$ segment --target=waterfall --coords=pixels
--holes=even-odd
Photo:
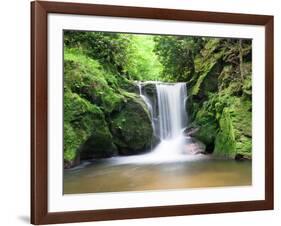
[[[182,131],[186,126],[187,120],[187,114],[185,108],[185,101],[187,96],[186,85],[185,83],[176,83],[172,84],[156,84],[157,95],[158,107],[159,111],[158,115],[159,125],[159,136],[161,140],[173,139],[181,135]]]
[[[113,158],[112,160],[118,162],[118,164],[139,164],[150,163],[157,164],[165,162],[170,162],[191,161],[200,159],[203,156],[185,154],[187,153],[188,139],[183,133],[184,129],[187,125],[187,114],[185,104],[187,97],[186,83],[167,83],[146,81],[148,82],[138,82],[139,94],[148,108],[154,133],[154,136],[159,138],[160,142],[151,152],[141,155],[136,156],[120,157]],[[147,95],[147,89],[146,85],[151,85],[154,90]]]
[[[143,82],[145,83],[138,82],[139,94],[141,98],[142,98],[148,109],[150,115],[152,127],[153,127],[154,135],[159,137],[160,140],[167,140],[175,138],[180,136],[187,123],[187,114],[185,108],[185,104],[187,97],[186,83],[171,83],[149,82]],[[155,86],[157,98],[156,104],[152,104],[153,100],[143,91],[143,84],[152,84]]]
[[[187,98],[187,92],[185,83],[172,83],[150,82],[146,82],[142,83],[138,83],[140,97],[141,97],[147,106],[151,119],[151,123],[153,128],[154,134],[161,142],[151,151],[150,158],[154,158],[158,160],[164,160],[182,157],[181,155],[185,144],[187,139],[183,135],[183,131],[186,126],[187,122],[187,115],[185,107],[185,102]],[[154,93],[155,97],[153,98],[147,95],[145,85],[153,84],[155,89]]]

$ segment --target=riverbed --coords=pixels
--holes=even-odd
[[[101,160],[84,161],[78,166],[72,169],[64,170],[64,194],[92,193],[105,192],[140,191],[151,190],[185,189],[190,188],[223,187],[224,186],[244,186],[251,185],[252,181],[252,165],[251,161],[244,161],[240,162],[233,160],[217,159],[204,155],[195,155],[180,161],[150,162],[141,161],[139,162],[129,161],[136,157],[120,157]]]

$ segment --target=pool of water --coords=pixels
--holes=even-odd
[[[180,161],[168,161],[155,163],[147,161],[143,163],[140,161],[130,161],[133,157],[121,157],[102,160],[96,160],[84,162],[80,165],[72,169],[64,170],[64,194],[107,192],[136,191],[153,190],[181,189],[190,188],[216,187],[229,186],[242,186],[251,185],[252,181],[251,171],[252,167],[251,161],[238,162],[233,160],[228,160],[214,159],[208,156],[199,155]]]

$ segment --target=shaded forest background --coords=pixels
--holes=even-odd
[[[116,155],[133,155],[149,150],[152,144],[158,142],[154,137],[147,108],[140,97],[136,81],[186,82],[188,91],[187,112],[189,121],[188,126],[194,137],[206,145],[206,152],[225,158],[244,158],[251,159],[252,139],[251,127],[252,117],[252,83],[251,79],[252,57],[252,40],[221,38],[155,35],[141,35],[114,33],[96,32],[64,31],[64,167],[68,168],[78,164],[81,159],[110,157]],[[147,87],[148,91],[155,92],[152,87]]]

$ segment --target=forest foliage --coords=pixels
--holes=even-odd
[[[194,136],[206,144],[208,151],[220,156],[234,158],[239,153],[251,159],[251,89],[251,63],[252,57],[251,40],[182,36],[154,35],[141,35],[101,32],[71,31],[64,31],[64,151],[65,167],[71,167],[82,159],[97,157],[107,157],[120,154],[136,154],[146,149],[151,144],[152,130],[148,112],[138,94],[138,89],[134,81],[149,81],[186,82],[188,91],[188,104],[189,126],[197,128],[198,132]]]

